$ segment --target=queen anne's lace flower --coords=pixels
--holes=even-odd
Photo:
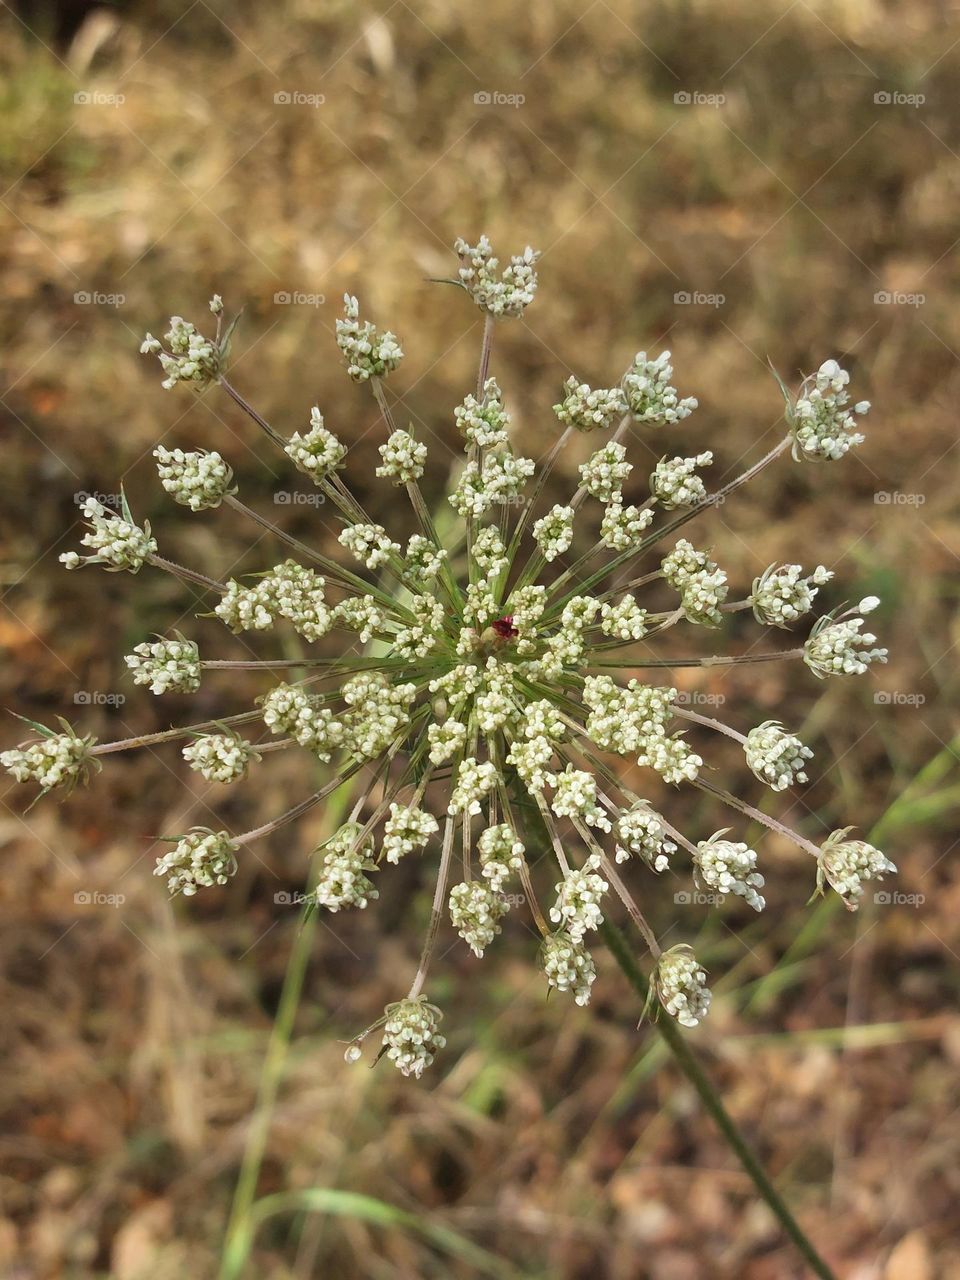
[[[642,540],[643,531],[653,522],[653,511],[649,508],[643,509],[633,505],[624,506],[620,500],[613,500],[606,507],[601,527],[601,540],[606,548],[616,551],[626,551],[638,546]]]
[[[80,508],[91,527],[80,541],[94,553],[83,558],[73,551],[61,554],[60,561],[69,569],[75,569],[87,564],[102,564],[110,572],[127,571],[135,574],[148,559],[157,553],[157,543],[151,534],[149,521],[144,520],[142,529],[134,523],[125,498],[122,497],[123,516],[118,516],[92,497],[87,497]]]
[[[888,652],[886,648],[872,648],[878,638],[871,633],[861,631],[864,624],[863,614],[871,612],[880,603],[876,597],[866,597],[856,608],[836,616],[826,615],[817,620],[804,646],[804,661],[818,678],[837,675],[864,674],[873,662],[885,663]]]
[[[839,366],[836,360],[830,359],[823,363],[816,374],[806,380],[797,399],[792,413],[793,453],[797,460],[835,460],[841,458],[851,449],[863,443],[865,437],[856,430],[855,415],[865,415],[871,407],[868,401],[858,402],[852,410],[848,409],[849,397],[846,388],[849,383],[849,374]]]
[[[527,245],[522,255],[512,257],[508,266],[498,275],[499,260],[493,256],[489,240],[484,234],[474,247],[461,238],[456,239],[455,248],[460,259],[459,276],[461,282],[480,308],[495,317],[518,317],[533,300],[538,282],[535,264],[541,254]]]
[[[570,547],[573,537],[574,510],[572,506],[556,504],[548,515],[536,521],[534,525],[533,536],[540,547],[545,560],[552,562],[557,556],[562,554]]]
[[[368,321],[360,323],[358,301],[354,296],[344,294],[344,318],[336,321],[336,341],[346,362],[348,375],[357,382],[364,382],[372,378],[383,378],[398,367],[404,354],[395,335],[389,331],[379,332],[373,324]]]
[[[383,855],[387,862],[396,864],[402,856],[416,849],[422,849],[439,828],[436,818],[431,814],[418,807],[400,805],[394,802],[390,806],[390,815],[386,822],[384,830]]]
[[[657,996],[663,1009],[683,1025],[691,1028],[697,1026],[707,1014],[712,1000],[712,993],[706,983],[706,972],[698,963],[691,948],[683,943],[662,953],[658,961],[654,979]]]
[[[499,824],[488,828],[481,834],[478,844],[482,873],[493,892],[498,894],[502,892],[505,884],[510,877],[521,870],[523,864],[524,846],[507,824]]]
[[[669,866],[669,859],[678,846],[667,837],[663,818],[645,801],[640,801],[631,808],[620,815],[615,828],[617,838],[616,861],[621,864],[633,856],[641,857],[655,872],[661,872]]]
[[[771,565],[754,581],[750,600],[755,616],[760,623],[787,629],[791,624],[810,611],[820,586],[828,582],[835,575],[823,565],[817,566],[809,576],[804,577],[802,567],[796,564],[786,564],[781,566]]]
[[[377,476],[391,479],[397,484],[407,484],[417,480],[423,475],[427,454],[426,446],[418,441],[406,430],[395,430],[379,450],[384,463],[376,469]]]
[[[442,1017],[440,1010],[422,997],[406,999],[387,1006],[383,1038],[387,1058],[406,1076],[412,1075],[419,1078],[425,1068],[433,1062],[435,1054],[446,1045],[446,1040],[438,1031]]]
[[[580,467],[581,483],[586,491],[601,502],[608,503],[620,498],[622,488],[632,469],[632,464],[625,460],[626,450],[625,446],[617,442],[610,442],[600,450],[593,454],[589,460]]]
[[[198,826],[179,839],[173,848],[157,860],[154,875],[167,877],[167,887],[171,894],[195,895],[199,888],[225,884],[236,873],[238,844],[224,831],[214,831]]]
[[[68,793],[79,783],[86,781],[91,768],[100,768],[99,764],[90,754],[97,741],[92,735],[79,737],[66,722],[62,722],[63,732],[58,734],[39,725],[35,727],[43,734],[39,739],[0,753],[0,764],[19,782],[37,781],[43,792],[62,787]]]
[[[592,986],[596,978],[596,967],[591,955],[583,946],[581,942],[575,941],[562,929],[545,937],[541,948],[540,961],[549,986],[561,992],[571,991],[578,1005],[584,1006],[589,1003]]]
[[[285,446],[285,451],[300,471],[309,476],[318,485],[342,465],[347,452],[346,447],[324,425],[324,418],[315,405],[311,410],[311,428],[304,436],[296,431]]]
[[[333,912],[346,908],[364,909],[370,900],[379,898],[379,893],[366,873],[377,868],[372,859],[372,837],[363,835],[362,830],[357,823],[345,823],[323,847],[318,876],[313,895],[316,904]]]
[[[561,403],[553,406],[553,411],[561,422],[582,432],[611,428],[626,412],[626,403],[621,388],[607,389],[592,389],[587,383],[578,383],[576,377],[570,376],[564,385],[567,394]]]
[[[799,738],[789,733],[776,721],[767,721],[750,731],[745,741],[744,748],[747,763],[752,772],[776,792],[798,783],[805,783],[807,778],[804,761],[812,759],[813,753]]]
[[[580,468],[580,485],[545,477],[556,455],[547,441],[541,483],[525,488],[537,468],[515,450],[500,385],[488,372],[499,322],[522,314],[535,295],[537,253],[528,249],[501,271],[487,239],[459,243],[459,282],[484,312],[481,387],[452,411],[466,454],[446,503],[431,511],[419,482],[436,462],[410,431],[396,430],[380,383],[403,358],[395,335],[362,320],[351,296],[336,334],[351,379],[372,389],[383,419],[379,493],[352,494],[344,468],[349,453],[314,406],[306,429],[285,440],[225,380],[229,333],[221,334],[222,303],[215,297],[216,338],[209,342],[184,320],[173,320],[167,346],[148,336],[143,348],[161,357],[166,385],[218,383],[279,448],[279,461],[317,483],[328,513],[342,521],[341,555],[273,530],[298,555],[241,581],[220,582],[159,556],[148,525],[136,525],[124,498],[116,515],[92,498],[85,503],[87,558],[69,552],[63,560],[134,572],[147,562],[209,594],[208,609],[236,634],[277,632],[285,647],[257,656],[204,661],[182,637],[139,646],[129,661],[136,680],[157,689],[193,690],[203,667],[256,668],[262,677],[303,662],[305,677],[268,686],[257,706],[202,723],[102,744],[63,725],[0,755],[13,777],[67,790],[98,767],[103,753],[181,739],[185,761],[211,783],[238,781],[266,753],[303,751],[331,765],[316,790],[245,834],[197,829],[179,838],[157,867],[177,893],[228,881],[244,846],[313,811],[339,786],[355,787],[349,818],[316,853],[311,907],[332,911],[365,906],[378,895],[372,877],[419,850],[418,866],[436,875],[428,940],[407,995],[350,1044],[347,1057],[356,1061],[367,1034],[382,1026],[386,1056],[407,1074],[419,1075],[443,1044],[438,1011],[422,994],[446,915],[479,956],[500,928],[508,902],[524,909],[543,938],[540,959],[548,986],[587,1004],[597,970],[583,940],[603,921],[608,879],[655,956],[659,947],[634,895],[647,872],[677,871],[676,847],[694,848],[677,826],[624,784],[624,768],[650,770],[669,786],[697,787],[703,798],[764,819],[762,811],[700,777],[718,721],[698,715],[679,699],[669,670],[803,657],[815,675],[856,674],[886,655],[862,629],[875,600],[817,621],[802,648],[697,657],[704,645],[680,643],[690,624],[714,626],[750,608],[764,626],[789,627],[808,614],[830,571],[773,564],[729,606],[726,574],[686,537],[653,553],[655,517],[667,537],[711,505],[699,471],[714,455],[691,444],[654,467],[650,494],[631,503],[631,437],[638,425],[680,427],[697,405],[674,389],[669,354],[638,354],[618,387],[594,390],[570,377],[554,413],[566,429],[616,431]],[[788,430],[779,446],[719,491],[723,495],[792,447],[797,457],[837,457],[858,440],[843,371],[829,361],[786,407]],[[225,500],[241,515],[229,469],[218,454],[165,449],[155,452],[165,490],[195,511]],[[694,879],[717,895],[738,894],[757,910],[763,905],[756,851],[720,832],[695,847]],[[867,881],[894,870],[882,853],[844,830],[831,836],[817,857],[818,878],[855,906]],[[660,955],[651,982],[664,1010],[689,1027],[703,1018],[711,999],[704,971],[682,944]],[[775,792],[803,779],[809,750],[774,720],[741,737],[749,769]],[[259,715],[274,739],[260,749],[233,730]],[[538,901],[557,878],[538,864],[554,855],[561,874],[553,904]],[[773,817],[768,823],[808,855],[817,848]],[[660,611],[661,578],[679,594],[679,606]],[[664,656],[653,656],[658,632],[673,627]]]
[[[451,921],[459,934],[478,958],[482,957],[486,948],[501,931],[499,922],[508,909],[508,905],[486,880],[473,880],[456,884],[450,892],[449,907]]]
[[[177,502],[195,511],[218,507],[226,496],[236,493],[232,470],[218,452],[171,450],[159,446],[152,452],[157,460],[158,473],[164,489]]]
[[[757,911],[763,910],[765,899],[756,891],[764,885],[764,877],[755,870],[757,859],[756,852],[743,843],[723,839],[724,830],[714,834],[709,840],[698,842],[695,860],[701,882],[721,895],[731,893],[743,897],[747,903]]]
[[[847,909],[856,910],[863,895],[864,882],[883,879],[885,875],[895,873],[898,868],[878,849],[864,840],[852,840],[847,837],[854,827],[846,827],[833,832],[822,845],[817,870],[817,887],[821,892],[825,883],[829,883],[841,897]]]
[[[197,644],[176,633],[174,640],[160,639],[153,643],[145,642],[135,647],[132,653],[125,658],[127,666],[133,673],[134,682],[138,685],[148,685],[154,694],[161,695],[168,692],[193,693],[201,686],[201,664]]]
[[[468,443],[482,450],[507,447],[510,416],[503,407],[502,393],[495,378],[488,378],[484,383],[482,400],[478,401],[473,395],[468,395],[455,410],[456,425]]]
[[[585,933],[598,929],[603,920],[600,902],[610,885],[596,872],[600,862],[598,855],[590,855],[582,869],[570,869],[556,886],[557,900],[550,912],[550,920],[561,927],[574,943],[582,943]]]
[[[703,480],[696,472],[696,468],[713,464],[713,455],[710,450],[693,457],[664,458],[656,466],[650,478],[650,489],[663,508],[668,509],[684,506],[692,506],[704,501],[707,495]]]
[[[192,769],[199,773],[208,781],[222,783],[232,783],[246,776],[250,762],[259,760],[260,756],[253,745],[236,734],[226,733],[199,735],[182,749],[182,755]]]
[[[669,380],[673,375],[669,351],[664,351],[654,360],[648,360],[645,352],[639,352],[635,357],[633,366],[623,378],[622,387],[628,408],[636,421],[659,425],[672,425],[688,417],[698,406],[698,401],[691,397],[681,399]]]

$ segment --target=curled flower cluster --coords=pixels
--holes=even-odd
[[[864,840],[852,840],[848,838],[852,827],[847,827],[833,832],[823,844],[818,862],[817,887],[822,892],[825,883],[829,883],[841,897],[847,909],[856,910],[863,895],[864,882],[883,879],[885,875],[896,873],[897,868],[879,849]]]
[[[816,374],[806,380],[793,408],[792,423],[794,458],[808,460],[838,460],[853,448],[863,443],[865,438],[856,428],[855,415],[865,415],[871,407],[868,401],[858,402],[852,410],[848,409],[849,396],[846,390],[850,376],[833,358],[822,363]]]
[[[225,884],[237,871],[237,844],[226,831],[213,831],[208,828],[196,827],[179,839],[173,848],[157,860],[154,875],[167,877],[167,885],[171,894],[195,895],[199,888]]]
[[[71,551],[63,560],[135,572],[144,564],[188,581],[212,598],[205,608],[235,633],[278,634],[277,653],[288,654],[291,632],[320,652],[297,642],[298,679],[276,680],[289,657],[201,662],[196,645],[180,636],[139,645],[128,660],[136,682],[156,690],[193,691],[205,666],[245,669],[262,681],[247,712],[111,743],[48,729],[0,758],[15,779],[68,790],[100,764],[100,754],[182,740],[185,762],[211,782],[238,782],[268,753],[301,750],[331,766],[323,786],[257,828],[237,834],[198,828],[178,838],[156,867],[176,894],[226,884],[246,846],[294,821],[351,779],[355,810],[315,854],[311,909],[364,909],[393,879],[391,868],[410,853],[436,877],[426,941],[409,992],[349,1045],[352,1062],[372,1029],[382,1027],[385,1055],[405,1074],[419,1076],[443,1044],[439,1010],[423,995],[445,920],[480,957],[524,910],[541,938],[539,961],[547,986],[586,1006],[598,971],[589,947],[606,918],[623,912],[656,960],[651,986],[665,1014],[694,1027],[710,1007],[705,972],[684,944],[662,951],[635,895],[648,872],[683,874],[712,890],[719,909],[763,906],[757,851],[721,830],[707,840],[689,840],[641,794],[650,782],[698,790],[711,801],[764,823],[816,860],[816,879],[855,907],[866,882],[894,870],[883,854],[842,830],[818,847],[701,774],[710,762],[710,735],[721,731],[744,746],[743,784],[781,790],[803,782],[811,750],[774,720],[740,731],[687,709],[669,670],[801,658],[816,676],[861,674],[886,654],[862,628],[875,600],[821,617],[798,648],[698,657],[672,645],[669,659],[650,656],[661,631],[720,625],[729,613],[751,611],[763,626],[790,627],[803,619],[832,575],[822,565],[806,576],[799,565],[771,565],[743,598],[730,601],[727,575],[708,553],[675,532],[779,456],[839,457],[853,442],[844,371],[829,360],[787,407],[784,439],[761,462],[711,495],[700,472],[714,455],[696,448],[660,459],[645,491],[629,455],[635,436],[683,425],[698,405],[675,389],[669,355],[639,352],[625,373],[610,370],[611,389],[595,390],[571,376],[555,412],[565,431],[609,433],[581,466],[578,486],[541,500],[558,447],[540,465],[514,451],[503,392],[490,371],[496,321],[520,316],[535,298],[537,254],[529,248],[502,270],[485,236],[474,246],[458,240],[459,281],[486,315],[477,383],[452,412],[466,454],[437,520],[420,486],[447,469],[410,430],[397,429],[380,383],[403,359],[398,338],[359,316],[359,304],[350,296],[336,336],[350,379],[372,391],[383,420],[378,477],[389,485],[371,505],[349,489],[348,452],[314,405],[306,431],[281,436],[224,379],[229,334],[221,336],[218,298],[216,341],[208,343],[183,321],[174,321],[166,349],[149,337],[144,348],[161,356],[166,385],[218,383],[278,447],[280,460],[318,485],[350,564],[295,539],[235,499],[230,466],[219,454],[156,449],[162,486],[174,500],[198,511],[224,500],[288,545],[292,557],[244,581],[220,582],[161,557],[148,525],[88,501],[87,559]],[[233,726],[259,720],[248,741]],[[554,859],[552,873],[539,868],[541,850]],[[417,531],[397,527],[400,506]]]
[[[192,742],[183,747],[181,754],[193,770],[201,774],[208,781],[222,783],[236,782],[246,776],[250,762],[260,760],[260,755],[250,742],[243,739],[236,733],[227,732],[216,734],[200,734]]]
[[[193,693],[201,686],[201,668],[198,647],[194,642],[186,640],[179,633],[175,633],[177,638],[173,640],[160,639],[153,643],[143,643],[135,647],[133,653],[124,658],[128,667],[132,672],[135,685],[147,685],[154,694],[161,695],[168,692]]]
[[[232,469],[217,452],[196,451],[186,452],[178,448],[171,451],[161,445],[152,452],[157,461],[157,470],[164,489],[175,501],[196,511],[218,507],[225,497],[236,492]]]

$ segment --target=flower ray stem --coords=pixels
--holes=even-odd
[[[218,381],[220,385],[235,402],[277,445],[284,449],[289,442],[263,418],[225,378],[221,377]]]
[[[214,590],[221,594],[225,593],[227,589],[224,584],[197,571],[193,570],[153,553],[146,557],[147,563],[184,580],[195,584],[209,590]]]
[[[704,1107],[717,1126],[724,1140],[738,1159],[760,1195],[813,1273],[822,1280],[837,1280],[834,1273],[820,1255],[801,1227],[724,1105],[722,1100],[675,1021],[667,1016],[660,1016],[654,1025],[679,1066],[696,1091]],[[644,1005],[649,995],[648,986],[621,931],[606,919],[600,927],[600,932],[612,956]]]
[[[821,856],[821,850],[813,843],[778,820],[764,813],[747,802],[741,800],[725,790],[701,779],[697,779],[692,782],[697,788],[716,797],[723,803],[771,830],[781,835],[818,860]]]
[[[431,912],[431,916],[417,972],[408,994],[407,999],[415,999],[421,992],[425,982],[443,913],[445,895],[453,849],[456,824],[454,817],[447,815],[445,825],[441,857]]]

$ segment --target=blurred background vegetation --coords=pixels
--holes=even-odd
[[[350,478],[363,490],[381,437],[372,403],[344,378],[332,328],[344,289],[401,338],[408,357],[389,389],[432,447],[435,498],[455,446],[451,411],[475,378],[481,319],[464,297],[425,278],[451,274],[453,238],[488,233],[502,254],[542,247],[541,292],[524,320],[498,329],[494,361],[526,452],[540,458],[558,433],[550,408],[568,371],[606,386],[639,350],[673,349],[678,387],[702,406],[667,442],[636,439],[640,453],[715,451],[714,476],[729,477],[777,440],[781,407],[768,358],[790,383],[835,355],[874,404],[865,447],[835,467],[778,466],[697,528],[737,584],[782,558],[836,569],[827,605],[876,591],[890,664],[868,679],[817,686],[806,669],[758,667],[692,680],[741,730],[776,714],[815,747],[813,786],[770,807],[811,835],[853,821],[885,847],[913,901],[846,914],[833,903],[808,904],[811,867],[788,845],[763,837],[769,909],[759,918],[674,904],[675,883],[649,883],[649,911],[659,932],[695,942],[718,991],[711,1019],[692,1037],[734,1112],[839,1275],[865,1280],[936,1280],[960,1274],[958,932],[956,717],[960,131],[960,30],[951,9],[929,0],[838,0],[549,3],[228,3],[43,7],[0,9],[0,170],[3,706],[47,723],[63,714],[106,739],[244,708],[261,688],[219,676],[182,707],[132,687],[121,655],[173,622],[226,657],[244,653],[173,579],[63,573],[56,556],[79,541],[76,493],[126,491],[169,555],[219,576],[268,566],[279,550],[227,511],[192,517],[163,498],[148,451],[158,442],[220,449],[236,469],[244,498],[323,547],[334,535],[322,509],[272,505],[290,474],[223,394],[167,394],[137,344],[175,311],[202,322],[214,290],[244,314],[234,347],[233,381],[285,432],[303,426],[314,402],[351,447]],[[241,829],[286,807],[310,788],[302,761],[270,756],[239,792],[203,784],[173,749],[113,758],[88,790],[31,808],[4,782],[2,974],[7,1054],[0,1272],[12,1279],[215,1277],[242,1154],[258,1208],[241,1214],[229,1275],[285,1280],[307,1277],[777,1278],[803,1273],[649,1028],[623,978],[604,957],[590,1010],[545,997],[528,932],[517,923],[479,963],[458,942],[437,966],[431,994],[447,1011],[448,1048],[421,1085],[343,1062],[342,1047],[409,980],[427,913],[429,877],[413,861],[393,871],[376,907],[305,936],[284,895],[302,890],[324,813],[263,843],[228,888],[171,905],[152,874],[156,835],[197,823]],[[705,838],[724,818],[700,798],[651,792],[691,838]],[[710,763],[759,803],[736,752],[709,740]],[[256,1097],[277,1008],[266,1087],[283,1073],[272,1115]],[[756,627],[738,617],[723,642],[732,653],[757,641]],[[303,960],[302,994],[280,997],[291,954]],[[567,493],[586,445],[556,472],[555,499]]]

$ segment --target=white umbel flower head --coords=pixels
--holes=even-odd
[[[427,456],[427,448],[423,443],[417,442],[409,431],[396,429],[379,449],[383,462],[376,470],[377,476],[391,479],[397,485],[408,484],[420,479],[424,472],[424,466]]]
[[[804,645],[804,661],[818,678],[839,675],[856,675],[865,673],[873,662],[885,663],[889,651],[885,648],[874,648],[877,637],[871,633],[862,631],[864,620],[863,614],[872,611],[879,602],[876,597],[867,597],[856,607],[838,615],[826,615],[818,619]]]
[[[218,452],[197,451],[185,452],[178,448],[171,451],[160,445],[152,452],[157,461],[157,469],[163,488],[178,503],[196,511],[218,507],[225,497],[236,493],[237,487],[233,483],[233,471]]]
[[[479,838],[478,845],[482,874],[493,892],[499,894],[503,892],[504,886],[509,878],[520,871],[523,865],[524,845],[516,836],[508,824],[497,824],[485,829]]]
[[[640,352],[635,356],[633,366],[624,376],[621,385],[628,407],[635,421],[658,425],[672,425],[688,417],[698,405],[698,401],[691,397],[681,399],[676,389],[669,384],[673,374],[669,351],[664,351],[654,360],[648,360],[646,352]]]
[[[138,685],[147,685],[154,694],[161,695],[168,692],[193,693],[201,686],[201,665],[197,643],[187,640],[176,631],[174,640],[160,638],[154,643],[140,643],[124,660],[133,674],[134,682]]]
[[[607,504],[601,526],[601,539],[605,547],[614,551],[621,552],[638,547],[642,541],[642,533],[653,522],[654,514],[650,508],[641,508],[634,505],[625,505],[618,499]]]
[[[572,543],[573,533],[574,510],[572,506],[556,504],[548,515],[536,521],[533,530],[533,536],[540,547],[545,560],[551,562],[566,551]]]
[[[180,383],[193,384],[196,390],[201,390],[211,383],[219,380],[224,352],[216,342],[212,342],[199,333],[194,325],[177,315],[170,318],[170,329],[165,335],[166,347],[148,332],[140,348],[141,354],[156,355],[166,376],[161,385],[166,389],[172,389]],[[213,306],[211,302],[211,311],[218,316],[222,311],[222,301],[216,311]]]
[[[604,503],[620,499],[622,487],[632,470],[632,464],[626,461],[626,448],[622,443],[610,442],[591,456],[580,468],[581,483],[586,491],[595,498]]]
[[[318,485],[336,471],[343,463],[347,450],[337,437],[324,426],[324,420],[318,407],[311,408],[311,427],[305,435],[296,431],[284,447],[285,451],[300,471]]]
[[[710,465],[713,461],[713,452],[706,451],[692,457],[662,458],[650,476],[651,491],[665,510],[696,505],[706,500],[707,493],[703,479],[696,473],[696,468]]]
[[[404,1076],[420,1078],[424,1070],[432,1064],[435,1054],[446,1045],[445,1037],[438,1032],[443,1015],[438,1008],[422,997],[408,998],[387,1006],[383,1038],[386,1055]]]
[[[208,828],[196,827],[176,841],[175,847],[157,860],[154,875],[167,877],[167,887],[171,894],[195,895],[199,888],[225,884],[237,871],[237,844],[226,831],[214,831]]]
[[[806,783],[805,761],[813,758],[813,752],[797,737],[787,732],[779,722],[771,720],[765,722],[751,730],[746,739],[744,750],[747,764],[756,777],[777,792],[797,783]]]
[[[459,279],[478,307],[493,317],[519,317],[534,298],[538,282],[535,264],[540,256],[539,252],[527,246],[521,255],[512,257],[508,266],[500,274],[499,259],[493,256],[491,244],[486,236],[482,234],[476,246],[471,246],[462,238],[456,239],[455,249],[460,258]]]
[[[432,835],[438,831],[438,823],[433,815],[416,806],[407,806],[391,802],[389,816],[386,822],[384,832],[383,855],[387,862],[395,864],[399,862],[400,858],[413,850],[424,848]]]
[[[320,760],[329,761],[332,751],[341,745],[344,738],[344,726],[342,721],[335,719],[331,710],[322,704],[319,698],[294,685],[279,684],[262,698],[263,722],[275,734],[292,737],[301,746],[309,750]]]
[[[461,762],[458,770],[456,784],[451,795],[448,810],[450,815],[465,813],[475,816],[481,812],[480,801],[493,790],[498,780],[498,773],[495,765],[490,760],[479,764],[475,758],[469,757]]]
[[[608,429],[615,425],[627,410],[622,388],[604,389],[593,389],[586,383],[579,383],[576,377],[570,375],[564,385],[566,394],[562,402],[553,406],[553,411],[561,422],[582,432]]]
[[[250,762],[259,760],[260,756],[253,744],[245,740],[235,733],[226,732],[218,734],[201,734],[183,748],[181,754],[193,770],[201,774],[208,781],[227,784],[237,781],[246,776]]]
[[[662,562],[661,569],[665,578],[680,594],[682,608],[687,621],[700,625],[717,626],[722,622],[720,607],[728,595],[727,576],[706,552],[696,551],[686,539],[680,539],[673,551]]]
[[[391,540],[382,525],[360,523],[346,527],[339,536],[338,541],[369,569],[376,569],[389,561],[392,556],[400,553],[400,546]]]
[[[817,875],[817,888],[821,893],[826,882],[840,895],[846,907],[851,910],[857,910],[863,895],[865,882],[883,879],[885,875],[896,873],[897,867],[879,849],[865,841],[847,838],[854,827],[846,827],[833,832],[821,846]]]
[[[510,416],[504,408],[501,390],[495,378],[489,378],[484,381],[482,399],[478,401],[471,393],[454,411],[457,428],[464,437],[468,444],[482,450],[505,447],[508,443],[507,430],[510,424]]]
[[[791,624],[810,611],[819,588],[833,578],[833,573],[824,566],[818,565],[811,574],[804,578],[802,566],[795,564],[771,565],[754,581],[750,599],[755,617],[760,623],[781,628],[789,628]]]
[[[866,439],[858,430],[855,416],[868,413],[870,406],[868,401],[860,401],[851,409],[847,408],[849,397],[846,388],[849,383],[849,375],[835,360],[831,359],[823,363],[816,374],[805,380],[789,418],[793,437],[793,457],[798,460],[837,460]]]
[[[316,884],[312,896],[317,905],[335,913],[345,908],[365,909],[370,900],[379,898],[379,893],[366,873],[377,869],[372,859],[373,843],[371,835],[364,836],[360,825],[352,821],[343,825],[322,847],[322,856]]]
[[[89,497],[82,503],[81,510],[91,527],[80,541],[94,553],[84,557],[73,551],[61,554],[59,560],[69,569],[75,569],[87,564],[101,564],[110,572],[128,571],[135,574],[148,559],[157,552],[157,543],[151,534],[149,521],[144,520],[142,529],[134,523],[125,495],[121,494],[122,516],[111,512],[96,499]]]
[[[576,941],[562,929],[545,937],[541,946],[540,962],[549,986],[561,992],[572,992],[576,1003],[582,1006],[589,1004],[592,986],[596,978],[596,968],[592,957],[580,941]]]
[[[596,870],[600,865],[599,855],[593,854],[587,860],[582,869],[571,868],[556,886],[557,900],[550,912],[551,921],[560,926],[574,943],[582,943],[585,933],[598,929],[603,920],[600,902],[610,886]]]
[[[679,944],[662,953],[658,961],[654,977],[654,985],[659,1002],[665,1011],[684,1026],[691,1028],[696,1027],[707,1015],[712,999],[712,993],[706,983],[706,972],[698,963],[692,949],[687,944]]]
[[[758,855],[744,843],[724,840],[725,830],[720,830],[706,841],[698,842],[695,863],[699,879],[704,885],[722,895],[730,893],[740,896],[756,911],[762,910],[766,900],[756,891],[764,885],[764,877],[755,870]]]
[[[363,383],[371,378],[384,378],[398,367],[404,354],[395,335],[389,331],[380,332],[370,321],[359,322],[359,303],[354,296],[344,294],[344,318],[336,321],[336,342],[346,362],[348,375],[355,381]]]
[[[18,783],[37,781],[43,793],[62,786],[68,794],[79,783],[86,782],[92,768],[100,768],[99,762],[90,754],[97,741],[91,734],[80,738],[66,721],[61,720],[62,732],[57,733],[39,724],[33,726],[43,735],[37,739],[0,753],[0,765],[10,773]]]
[[[460,936],[478,958],[483,956],[485,949],[501,931],[499,922],[508,909],[508,905],[501,895],[495,892],[487,880],[473,880],[455,885],[450,892],[449,907],[451,921]]]
[[[670,856],[676,851],[677,845],[667,837],[663,818],[645,801],[639,801],[630,809],[621,814],[615,826],[617,840],[616,861],[622,863],[635,856],[641,858],[656,872],[661,872],[670,866]]]

